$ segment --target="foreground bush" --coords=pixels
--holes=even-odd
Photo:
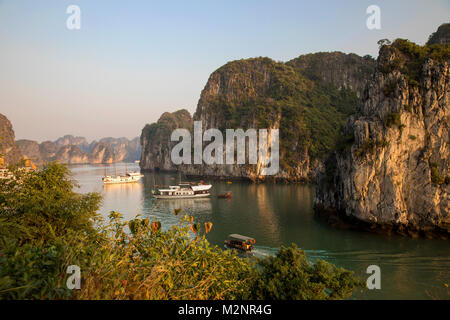
[[[74,184],[66,167],[54,164],[50,164],[39,172],[23,174],[17,171],[15,181],[0,181],[0,298],[5,299],[339,299],[348,298],[360,283],[352,273],[322,261],[312,264],[307,262],[304,252],[293,246],[286,248],[282,247],[275,257],[260,259],[240,258],[235,252],[210,245],[205,236],[211,225],[200,226],[189,216],[181,217],[179,225],[163,231],[159,222],[139,218],[128,222],[122,221],[120,213],[112,212],[107,223],[101,221],[95,213],[101,200],[98,194],[79,195],[73,191]],[[68,277],[67,268],[70,264],[80,266],[82,281],[80,290],[69,290],[66,285]]]

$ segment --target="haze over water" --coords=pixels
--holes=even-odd
[[[79,192],[101,192],[105,198],[100,213],[106,217],[112,210],[121,212],[128,221],[140,213],[144,217],[154,217],[161,221],[163,228],[167,228],[179,222],[183,215],[175,216],[172,210],[180,208],[186,213],[193,215],[198,223],[212,221],[213,227],[207,238],[212,243],[222,247],[226,236],[231,233],[238,233],[256,238],[255,256],[262,256],[276,253],[277,247],[294,243],[304,250],[310,260],[322,259],[353,271],[365,279],[369,276],[365,273],[368,266],[377,264],[381,269],[381,290],[368,290],[354,295],[357,299],[450,299],[450,292],[447,286],[450,281],[450,249],[447,241],[434,239],[414,239],[397,236],[386,236],[357,231],[335,229],[314,216],[313,207],[314,187],[305,185],[287,184],[255,184],[240,182],[213,181],[212,196],[207,199],[156,200],[152,196],[153,185],[163,185],[176,184],[179,179],[178,174],[146,173],[139,183],[123,185],[111,185],[103,186],[101,179],[106,170],[109,174],[123,173],[127,170],[140,170],[137,164],[116,164],[115,168],[111,165],[79,165],[70,167],[74,176],[80,186]],[[232,190],[232,199],[217,199],[217,194]]]

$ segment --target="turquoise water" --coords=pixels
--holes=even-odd
[[[165,229],[180,222],[180,216],[173,215],[173,210],[180,208],[194,216],[197,222],[213,222],[213,229],[208,235],[208,240],[212,243],[222,246],[227,234],[237,233],[253,237],[257,242],[254,253],[258,256],[274,254],[279,246],[295,243],[306,252],[310,260],[322,259],[354,271],[366,279],[369,275],[365,273],[368,266],[377,264],[381,269],[381,290],[367,290],[354,296],[358,299],[450,299],[450,289],[444,285],[450,283],[450,249],[449,242],[444,240],[413,239],[396,236],[386,236],[351,230],[337,230],[314,216],[313,207],[314,186],[275,184],[253,184],[245,182],[235,182],[228,184],[224,181],[213,181],[212,198],[199,199],[157,200],[152,197],[151,191],[154,184],[161,185],[176,184],[179,178],[177,174],[146,173],[140,182],[135,184],[102,186],[101,178],[106,170],[109,174],[125,172],[125,167],[129,170],[140,170],[136,164],[119,164],[115,166],[89,165],[71,166],[72,171],[80,186],[79,192],[97,191],[102,193],[104,197],[101,213],[105,216],[112,210],[121,212],[127,220],[139,214],[145,217],[157,217]],[[232,199],[219,199],[215,196],[226,191],[232,191]]]

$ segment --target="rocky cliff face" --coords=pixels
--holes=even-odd
[[[312,80],[320,80],[332,84],[339,89],[346,88],[356,92],[357,96],[361,97],[364,91],[367,81],[374,72],[376,63],[374,59],[369,56],[361,57],[355,54],[347,54],[340,52],[321,52],[319,53],[303,55],[286,63]]]
[[[88,157],[89,163],[98,164],[104,163],[106,164],[115,162],[115,159],[113,151],[111,145],[105,142],[97,142],[99,143],[95,143]]]
[[[42,163],[41,153],[39,148],[39,144],[35,141],[29,140],[17,140],[16,143],[22,154],[25,159],[29,159],[33,161],[33,163]]]
[[[20,140],[16,142],[25,158],[31,159],[36,164],[40,165],[50,161],[56,161],[64,163],[77,164],[93,164],[121,162],[132,162],[139,160],[141,148],[138,137],[131,140],[124,138],[104,138],[99,141],[95,141],[88,143],[86,139],[82,137],[73,137],[70,134],[58,139],[54,142],[50,141],[46,141],[39,144],[35,141],[29,140]]]
[[[189,112],[183,109],[172,113],[165,112],[156,123],[148,124],[143,128],[140,140],[142,151],[140,163],[141,170],[158,171],[176,171],[177,167],[172,164],[171,157],[171,150],[176,143],[170,141],[172,131],[178,128],[190,129],[193,125],[192,118]]]
[[[238,178],[257,180],[270,179],[296,181],[310,181],[315,175],[316,169],[321,166],[323,156],[332,148],[340,126],[344,124],[346,117],[354,111],[358,103],[358,91],[368,78],[374,64],[373,59],[338,53],[322,53],[296,59],[287,63],[276,62],[268,58],[255,58],[230,62],[212,73],[202,93],[193,119],[202,122],[203,130],[214,128],[221,130],[225,141],[225,129],[280,129],[280,171],[274,176],[265,176],[261,174],[265,159],[259,158],[257,164],[180,165],[179,169],[187,175]],[[177,170],[171,163],[168,145],[169,134],[154,133],[162,128],[154,123],[151,130],[149,125],[143,131],[141,138],[143,149],[140,168],[152,170],[156,168],[167,170]],[[330,75],[325,72],[334,64],[334,68]],[[227,153],[224,147],[224,158]]]
[[[75,164],[84,164],[89,163],[89,159],[87,155],[83,152],[79,146],[75,145],[67,145],[59,148],[55,155],[52,159],[52,161],[57,161],[62,163]]]
[[[40,157],[42,161],[43,162],[47,161],[51,161],[55,156],[58,150],[58,148],[54,142],[50,141],[45,141],[40,144],[39,145]]]
[[[103,138],[99,140],[99,143],[104,143],[110,146],[113,157],[113,162],[132,162],[140,159],[141,149],[140,143],[140,139],[141,138],[137,137],[129,141],[127,138]]]
[[[425,47],[421,47],[404,40],[397,40],[390,46],[383,46],[380,51],[376,71],[365,92],[362,103],[356,114],[348,119],[340,149],[331,156],[326,163],[326,169],[318,178],[315,203],[318,212],[333,221],[339,218],[371,228],[388,230],[415,236],[419,234],[438,235],[448,237],[450,230],[449,175],[449,132],[450,108],[449,104],[450,82],[450,53],[448,45],[435,50]]]
[[[55,145],[59,148],[60,147],[73,145],[75,146],[79,146],[81,150],[85,152],[89,152],[90,150],[90,145],[86,139],[87,138],[81,137],[76,137],[72,135],[66,135],[60,138],[59,138],[55,141]]]
[[[15,143],[15,134],[11,123],[4,115],[0,114],[0,165],[17,164],[22,158],[22,156],[19,149]]]
[[[214,72],[210,77],[202,92],[194,117],[194,121],[202,121],[203,129],[216,128],[222,130],[225,140],[225,129],[240,129],[257,128],[268,129],[282,129],[280,138],[282,147],[280,159],[287,160],[287,152],[292,153],[296,159],[295,163],[292,161],[283,161],[281,169],[275,177],[269,178],[295,180],[307,180],[311,171],[311,163],[306,144],[307,132],[300,122],[302,117],[300,104],[290,108],[283,103],[284,99],[291,99],[295,95],[302,95],[310,82],[300,75],[292,68],[283,63],[279,63],[267,58],[257,58],[231,62]],[[262,162],[266,160],[258,158],[258,165],[243,164],[193,165],[183,165],[181,169],[183,173],[196,176],[209,176],[235,178],[245,178],[254,180],[268,178],[261,175]],[[224,157],[226,157],[226,151],[224,146]],[[285,141],[289,134],[289,142]]]

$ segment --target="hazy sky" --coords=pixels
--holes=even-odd
[[[225,63],[237,59],[259,56],[267,56],[279,61],[286,61],[306,53],[337,50],[377,56],[377,40],[384,38],[407,38],[422,45],[441,23],[450,22],[450,0],[415,1],[397,0],[380,1],[350,0],[345,1],[221,0],[190,1],[46,0],[0,0],[0,111],[12,121],[17,139],[52,140],[65,134],[86,136],[89,140],[107,136],[132,138],[139,135],[144,125],[156,121],[163,112],[187,108],[191,113],[195,110],[201,91],[212,72]],[[381,8],[381,30],[367,30],[366,25],[366,8],[373,3]],[[66,29],[66,9],[71,3],[81,7],[81,30]]]

